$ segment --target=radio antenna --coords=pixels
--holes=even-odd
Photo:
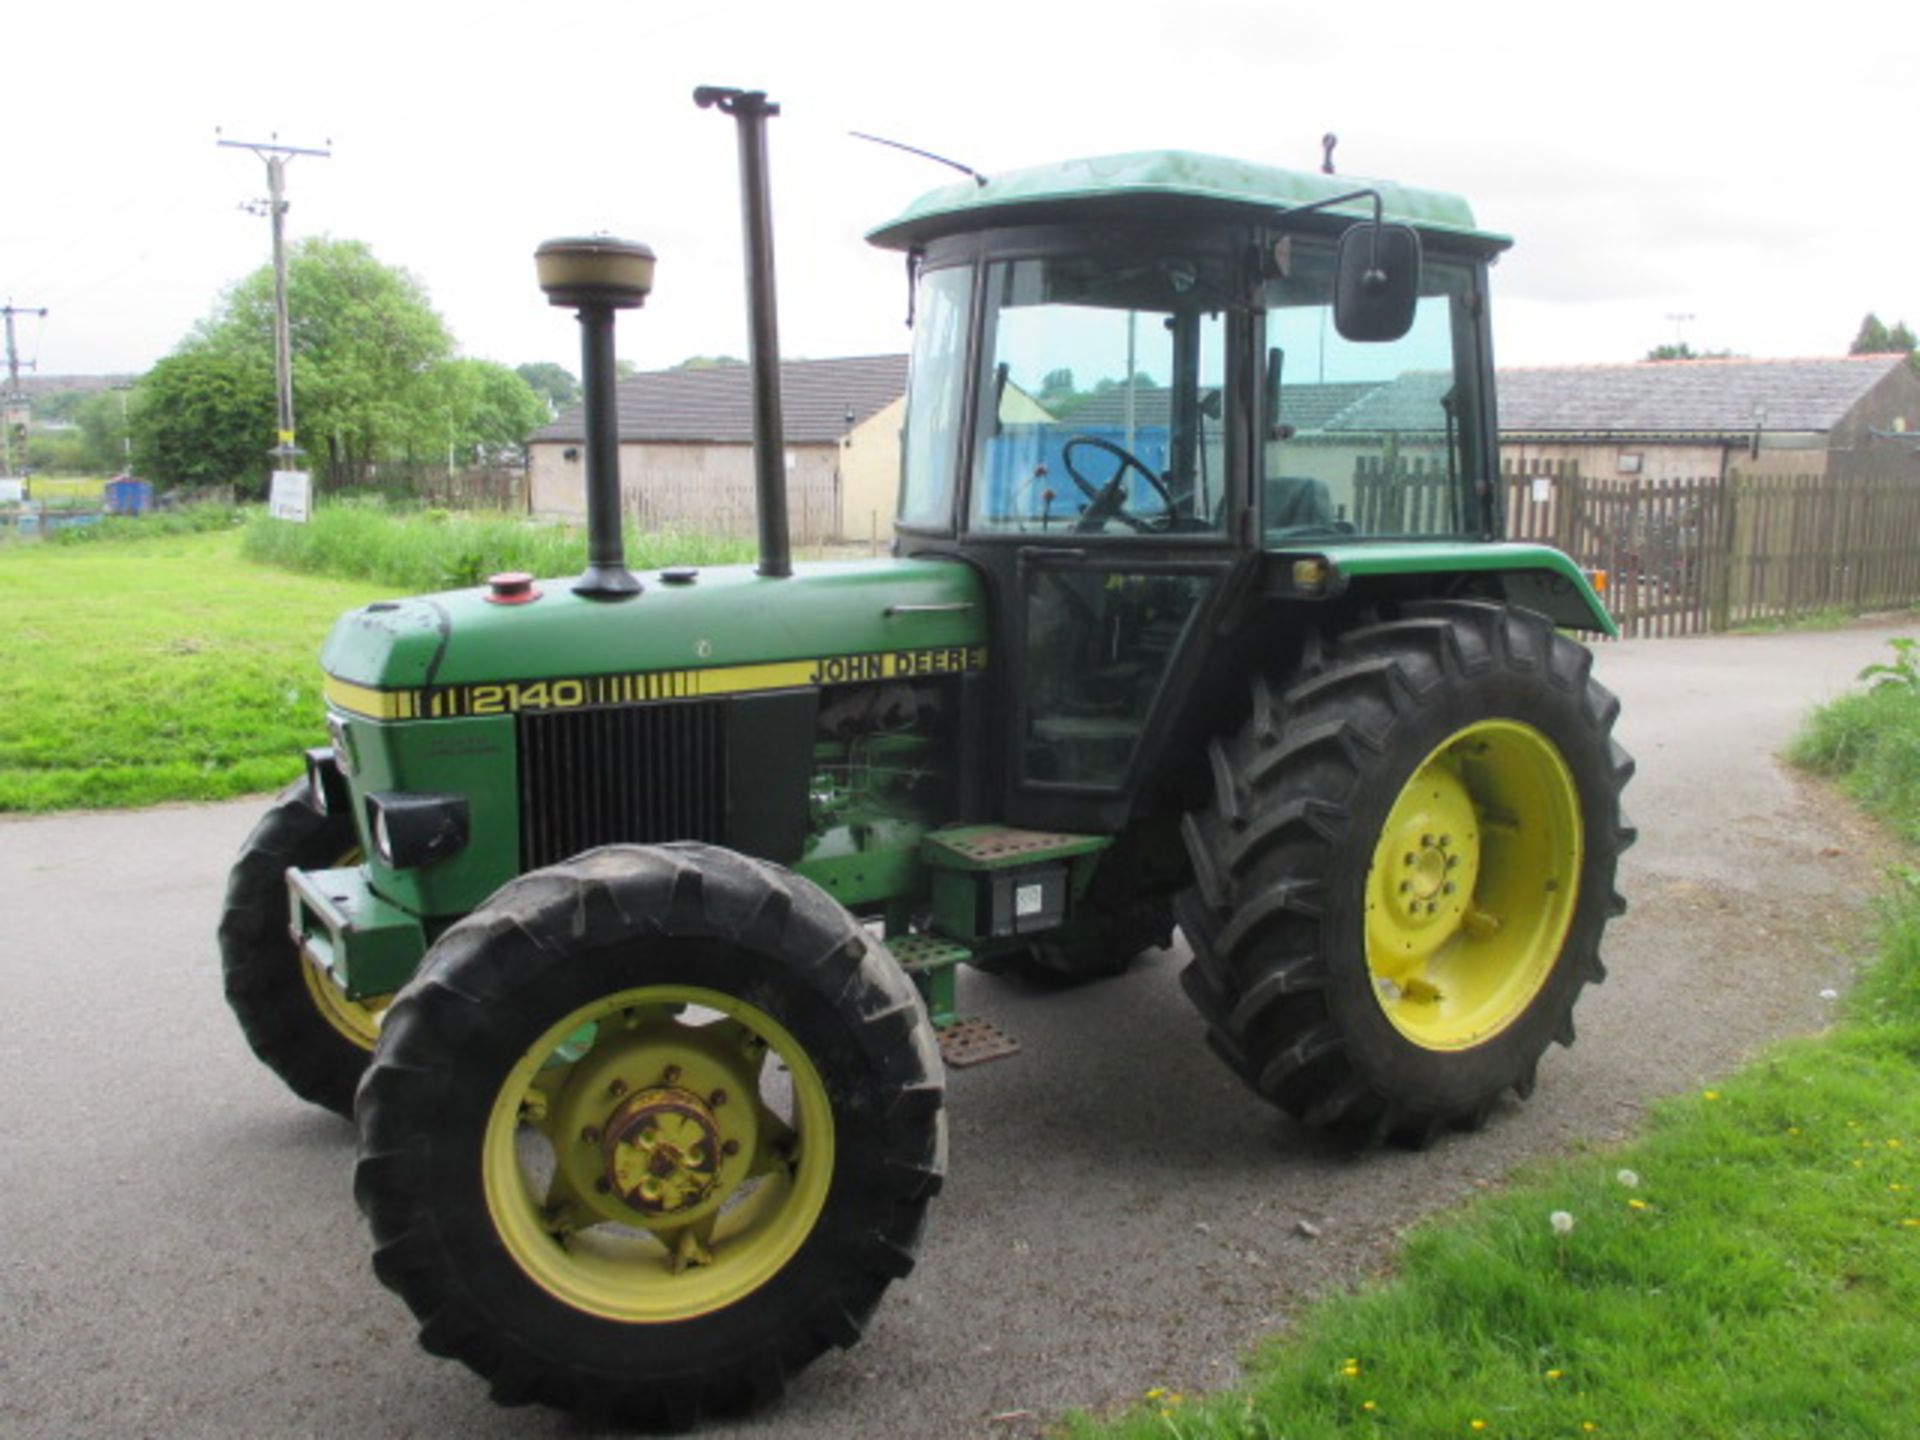
[[[988,184],[988,177],[966,165],[946,157],[890,139],[862,132],[850,131],[851,136],[928,159],[962,173],[973,179],[978,186],[983,187]]]

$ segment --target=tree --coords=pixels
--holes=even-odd
[[[1917,349],[1915,334],[1903,320],[1890,329],[1872,312],[1863,319],[1860,329],[1849,348],[1849,355],[1912,353]]]
[[[299,241],[288,255],[288,303],[297,439],[313,468],[335,484],[364,482],[381,463],[500,452],[518,444],[548,416],[524,380],[492,362],[454,360],[452,337],[418,281],[404,270],[381,263],[364,242],[323,238]],[[263,267],[235,285],[142,385],[147,394],[135,417],[136,452],[154,458],[147,468],[156,480],[265,480],[273,434],[273,285],[270,267]],[[261,437],[250,455],[234,450],[240,436]]]
[[[1648,362],[1712,360],[1740,358],[1733,351],[1726,349],[1707,351],[1696,351],[1685,341],[1661,344],[1650,350],[1644,358]]]
[[[315,468],[324,468],[335,482],[361,480],[380,459],[412,452],[436,453],[430,391],[422,388],[428,371],[452,356],[453,340],[418,281],[405,271],[379,263],[365,242],[316,237],[297,242],[288,259],[288,310],[292,351],[296,434]],[[234,287],[202,329],[202,338],[212,346],[272,361],[274,301],[271,268],[264,266]]]
[[[96,473],[113,473],[125,467],[130,415],[130,401],[125,390],[91,392],[74,411],[73,419],[80,433],[82,458],[85,468]]]
[[[265,489],[268,451],[275,441],[272,367],[256,357],[197,344],[160,360],[136,385],[131,418],[136,471],[162,485],[231,483],[259,492]]]
[[[571,372],[555,362],[532,362],[517,366],[514,373],[547,403],[550,415],[578,402],[581,397],[579,382]]]
[[[430,376],[437,395],[437,414],[444,416],[445,444],[457,463],[482,463],[518,457],[527,437],[550,418],[547,404],[518,373],[494,362],[474,359],[454,359],[437,366]]]

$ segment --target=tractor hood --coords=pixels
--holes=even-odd
[[[437,719],[732,694],[975,669],[985,665],[986,611],[978,578],[955,561],[889,560],[804,566],[788,579],[766,578],[745,565],[649,575],[644,593],[620,602],[579,597],[568,579],[535,582],[533,598],[510,604],[483,588],[372,604],[342,616],[321,652],[328,701],[341,710],[379,720]]]

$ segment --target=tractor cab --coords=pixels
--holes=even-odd
[[[993,592],[1009,817],[1018,823],[1104,830],[1122,821],[1220,646],[1188,642],[1243,619],[1250,595],[1332,591],[1339,556],[1414,541],[1484,542],[1499,533],[1485,266],[1507,241],[1475,229],[1465,202],[1435,194],[1169,151],[1061,164],[937,190],[869,238],[907,251],[916,279],[915,322],[898,532],[903,554],[959,554],[979,569]]]

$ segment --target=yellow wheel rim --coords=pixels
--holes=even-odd
[[[386,995],[358,1000],[352,999],[314,964],[302,956],[297,960],[310,998],[316,1010],[331,1028],[356,1047],[370,1053],[378,1043],[381,1021],[393,997]],[[328,868],[343,869],[359,864],[362,852],[356,847],[344,853]]]
[[[1376,846],[1366,884],[1366,950],[1373,993],[1396,1030],[1424,1049],[1464,1050],[1500,1034],[1529,1007],[1555,968],[1576,908],[1583,851],[1580,803],[1572,775],[1554,743],[1530,725],[1495,719],[1459,731],[1424,758],[1393,803]]]
[[[651,986],[612,994],[567,1015],[548,1029],[515,1066],[495,1099],[482,1144],[485,1198],[497,1233],[518,1265],[542,1289],[577,1309],[620,1323],[660,1323],[688,1320],[733,1304],[769,1281],[793,1259],[823,1212],[835,1161],[832,1105],[816,1067],[792,1035],[766,1013],[734,996],[691,986]]]
[[[351,999],[314,964],[302,957],[298,961],[310,997],[317,1011],[332,1029],[358,1048],[370,1052],[375,1048],[379,1037],[381,1021],[392,997],[383,995],[362,1000]]]

